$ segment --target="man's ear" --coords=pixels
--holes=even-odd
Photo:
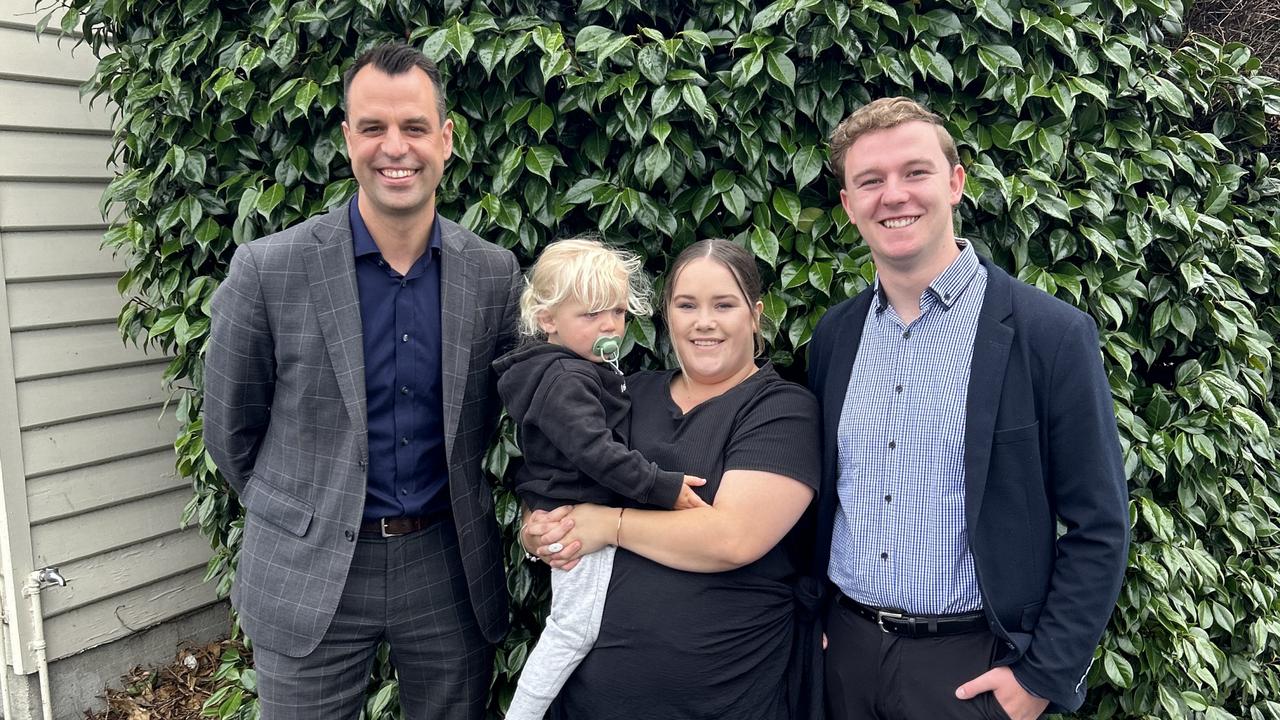
[[[443,123],[441,127],[442,138],[444,145],[444,160],[451,159],[453,152],[453,136],[454,124],[452,120],[447,118]]]
[[[958,164],[953,166],[951,172],[949,180],[950,190],[950,200],[952,206],[958,205],[963,197],[966,174],[963,166]]]
[[[840,193],[841,204],[850,222],[856,225],[856,220],[854,212],[852,208],[852,200],[847,190],[841,188]]]

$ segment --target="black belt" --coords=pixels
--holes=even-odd
[[[840,605],[851,612],[878,625],[883,632],[913,638],[955,635],[991,629],[983,612],[948,615],[912,615],[898,610],[877,608],[866,605],[846,596],[837,590],[837,600]]]
[[[360,527],[360,533],[365,536],[394,537],[408,534],[424,529],[445,518],[449,512],[446,508],[420,516],[400,516],[363,521]]]

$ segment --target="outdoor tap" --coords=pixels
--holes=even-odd
[[[65,587],[67,583],[66,579],[62,576],[57,567],[47,567],[37,571],[37,580],[41,585],[48,584],[55,584],[61,587]]]

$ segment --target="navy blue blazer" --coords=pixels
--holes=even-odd
[[[965,452],[965,515],[984,608],[994,634],[1007,644],[997,663],[1010,665],[1024,687],[1051,702],[1049,712],[1074,711],[1084,702],[1086,673],[1116,601],[1127,562],[1128,528],[1127,491],[1110,387],[1100,360],[1097,327],[1088,314],[1021,282],[982,258],[989,277],[974,343],[966,411]],[[824,441],[823,481],[818,498],[814,572],[825,579],[836,507],[837,429],[849,379],[874,291],[870,289],[830,309],[816,328],[809,351],[809,385],[821,403]],[[1059,538],[1058,522],[1066,529]]]

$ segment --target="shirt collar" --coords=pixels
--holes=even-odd
[[[925,290],[925,295],[931,294],[944,308],[949,308],[956,303],[978,271],[980,263],[972,244],[964,238],[955,238],[960,253],[953,261]],[[890,305],[888,299],[877,274],[875,281],[874,290],[877,303],[875,312],[880,313]]]
[[[349,218],[353,240],[354,256],[358,258],[370,255],[381,255],[380,251],[372,237],[360,213],[357,194],[349,201]],[[441,230],[437,215],[431,226],[428,251],[437,257],[441,248]]]

